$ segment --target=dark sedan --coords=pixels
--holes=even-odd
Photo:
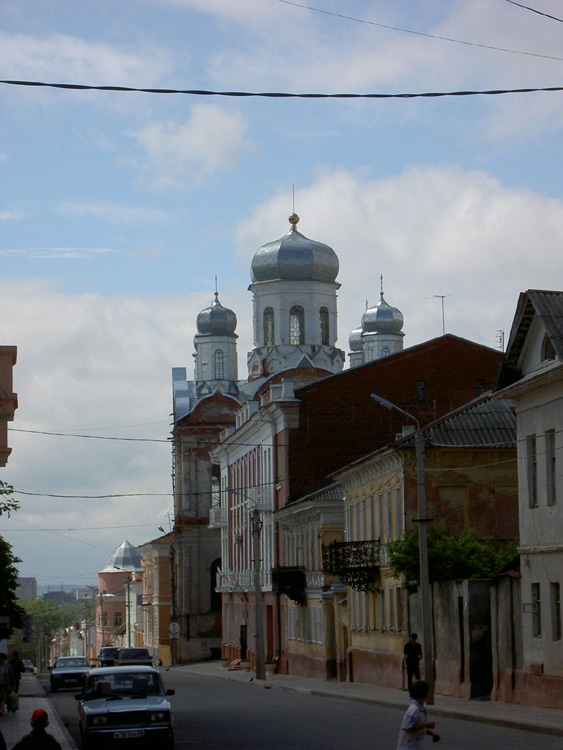
[[[90,671],[91,666],[87,659],[83,657],[69,657],[58,657],[50,673],[50,688],[52,692],[57,692],[57,690],[66,687],[74,687],[84,685],[86,674]]]

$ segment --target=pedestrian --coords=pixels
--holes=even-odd
[[[61,746],[56,739],[45,731],[49,723],[48,715],[46,711],[42,709],[36,709],[33,713],[30,722],[32,728],[31,732],[24,736],[11,750],[62,750]]]
[[[5,740],[1,732],[0,733],[0,750],[7,750],[7,748]]]
[[[14,677],[12,668],[7,660],[7,655],[4,653],[0,653],[0,715],[3,715],[5,711],[6,702],[8,695],[12,690],[14,685]]]
[[[418,637],[417,633],[412,632],[409,637],[409,641],[405,645],[403,655],[404,668],[406,668],[407,674],[407,684],[410,695],[413,681],[413,676],[416,680],[420,680],[420,663],[422,659],[422,650],[421,646],[417,641]]]
[[[22,660],[19,657],[18,651],[14,651],[12,654],[12,658],[8,662],[12,669],[14,677],[14,689],[15,693],[19,693],[19,687],[21,676],[25,671],[25,667]]]
[[[419,750],[424,747],[424,739],[427,734],[433,737],[433,742],[440,742],[440,735],[433,731],[435,726],[435,721],[427,721],[427,714],[424,706],[429,690],[429,684],[423,681],[418,681],[413,683],[411,691],[411,701],[402,721],[397,748],[397,750]]]

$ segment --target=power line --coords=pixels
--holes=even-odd
[[[506,0],[506,2],[537,14],[559,22],[563,23],[563,19],[556,17],[531,7],[515,1],[516,0]]]
[[[133,92],[159,94],[175,94],[199,96],[274,98],[331,99],[395,99],[488,96],[542,92],[558,92],[563,91],[561,86],[482,90],[466,90],[442,92],[377,93],[306,93],[272,92],[220,91],[197,89],[144,88],[108,85],[101,86],[82,84],[58,83],[18,80],[0,80],[0,84],[33,87],[43,87],[70,90],[86,90],[124,92]],[[560,57],[542,56],[549,59],[562,60]]]
[[[472,46],[506,53],[523,55],[549,59],[562,60],[563,58],[519,50],[463,40],[448,37],[395,26],[359,18],[318,8],[295,2],[292,0],[276,0],[283,4],[342,19],[394,31],[467,46]],[[532,11],[533,9],[522,5],[522,7]],[[547,15],[538,11],[533,11],[541,15]],[[561,20],[551,16],[547,16],[556,20]],[[514,2],[515,6],[521,4]],[[509,3],[513,0],[507,0]]]
[[[148,442],[165,443],[170,444],[171,440],[170,438],[163,439],[141,438],[133,438],[109,436],[104,436],[80,434],[60,432],[56,432],[37,430],[28,430],[9,427],[9,432],[17,432],[31,434],[35,434],[56,436],[82,438],[86,439],[103,440],[123,441],[132,442]]]

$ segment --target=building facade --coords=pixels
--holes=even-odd
[[[518,433],[519,513],[520,539],[523,664],[520,670],[505,669],[502,676],[504,684],[510,686],[504,693],[517,702],[561,708],[563,704],[563,640],[561,598],[563,583],[563,423],[563,291],[529,290],[520,295],[501,372],[497,384],[499,398],[512,398],[516,406]]]
[[[6,466],[11,450],[8,446],[7,423],[14,420],[14,412],[18,405],[17,394],[13,392],[13,369],[17,360],[17,348],[14,346],[0,346],[0,467]]]

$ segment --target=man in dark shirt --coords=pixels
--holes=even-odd
[[[407,674],[407,678],[409,694],[411,693],[413,677],[420,681],[420,662],[422,659],[422,650],[421,646],[417,641],[418,637],[416,633],[411,633],[409,640],[404,647],[404,655],[403,659]]]
[[[33,712],[30,723],[32,727],[32,731],[21,739],[11,750],[62,750],[60,745],[54,737],[45,731],[46,728],[49,724],[48,715],[46,711],[42,709],[38,709]]]

